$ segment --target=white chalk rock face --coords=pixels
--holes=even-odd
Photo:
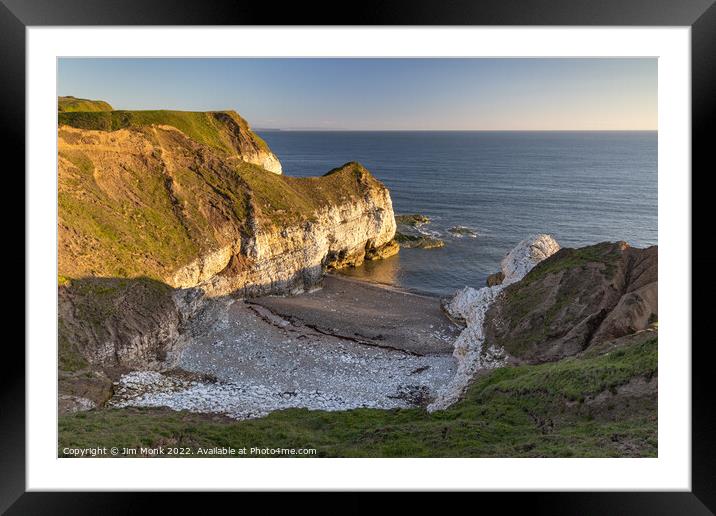
[[[506,286],[520,280],[536,265],[540,262],[558,251],[560,247],[556,240],[550,235],[544,234],[540,234],[529,237],[517,244],[505,257],[501,262],[501,269],[505,277],[501,286]]]
[[[267,170],[274,173],[278,174],[282,174],[282,166],[280,162],[276,156],[272,153],[269,153],[262,156],[261,166]]]
[[[538,234],[523,240],[510,251],[501,262],[501,268],[505,277],[501,285],[476,289],[468,286],[457,292],[444,308],[451,317],[465,321],[466,327],[455,342],[453,355],[458,362],[458,369],[452,380],[440,390],[437,397],[428,407],[429,412],[445,409],[458,400],[477,370],[495,368],[505,365],[507,356],[504,351],[494,346],[484,347],[484,322],[487,311],[496,298],[505,287],[522,279],[533,267],[559,250],[560,246],[552,236],[544,234]]]
[[[493,300],[495,295],[503,289],[500,286],[477,289],[470,287],[466,287],[456,293],[449,303],[445,305],[445,309],[451,317],[460,320],[464,320],[468,327],[477,326],[483,320],[485,312]]]

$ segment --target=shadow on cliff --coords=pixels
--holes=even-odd
[[[77,279],[62,279],[58,286],[58,357],[60,370],[75,371],[88,366],[113,367],[138,365],[143,362],[149,364],[163,359],[159,342],[175,335],[182,318],[173,299],[174,288],[164,283],[147,277],[129,278],[109,278],[87,277]]]
[[[166,283],[147,277],[126,278],[108,277],[87,277],[74,279],[60,278],[58,284],[58,384],[60,414],[103,405],[112,395],[114,382],[123,374],[133,369],[163,369],[167,355],[177,343],[182,325],[200,305],[201,293],[198,289],[176,289]]]
[[[323,276],[319,266],[318,270],[309,269],[299,272],[287,279],[253,285],[222,295],[207,294],[202,287],[176,288],[164,282],[147,277],[124,278],[108,277],[58,278],[58,366],[60,371],[72,373],[88,369],[103,369],[115,377],[119,371],[130,369],[158,369],[166,367],[167,354],[173,351],[184,324],[200,311],[207,301],[218,302],[224,300],[281,293],[300,293],[320,283]],[[229,267],[216,277],[222,282],[222,276],[238,274]]]
[[[203,309],[230,299],[253,297],[289,290],[292,285],[297,293],[303,288],[321,283],[322,273],[310,270],[297,273],[287,281],[270,282],[235,291],[226,295],[207,295],[201,287],[175,288],[164,282],[147,277],[124,278],[108,277],[58,278],[58,351],[59,405],[61,414],[101,406],[112,396],[113,383],[130,370],[164,370],[172,368],[172,360],[181,345],[181,337],[191,319],[200,315]]]

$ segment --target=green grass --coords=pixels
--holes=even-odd
[[[230,154],[236,154],[235,142],[231,140],[238,128],[244,131],[260,149],[270,152],[265,142],[251,131],[246,121],[233,111],[219,112],[197,112],[162,110],[130,111],[117,110],[101,112],[59,112],[58,117],[59,126],[66,125],[77,128],[92,130],[113,131],[125,128],[141,128],[153,125],[168,125],[176,128],[195,141]]]
[[[99,100],[94,100],[82,99],[70,96],[66,96],[64,97],[58,97],[58,112],[62,113],[65,112],[91,112],[112,111],[112,106],[107,102]]]
[[[84,235],[96,243],[94,253],[86,253],[80,261],[75,257],[65,259],[64,252],[60,252],[60,274],[75,276],[96,275],[119,276],[137,276],[146,275],[163,280],[167,272],[187,263],[196,258],[199,248],[192,232],[177,215],[171,199],[168,194],[165,179],[159,171],[132,170],[128,169],[123,172],[126,176],[116,188],[121,194],[109,195],[106,188],[97,182],[93,163],[82,151],[60,152],[61,157],[74,164],[73,173],[61,178],[58,200],[60,218],[64,225],[75,234]],[[60,237],[61,241],[67,236],[64,232]],[[116,180],[107,174],[110,180]]]
[[[618,269],[622,256],[619,246],[608,242],[581,248],[564,248],[536,265],[522,280],[507,287],[504,292],[505,300],[499,315],[506,328],[517,328],[508,337],[500,337],[495,344],[502,347],[512,356],[522,358],[531,358],[538,344],[547,342],[554,337],[555,320],[557,327],[564,327],[568,319],[574,326],[581,318],[580,312],[571,306],[584,294],[584,286],[580,279],[582,275],[595,273],[607,279],[612,279]],[[560,281],[559,289],[554,293],[552,284],[544,278],[550,275],[565,273],[571,275]],[[548,299],[549,306],[543,310],[540,304]]]
[[[599,409],[588,401],[601,392],[616,392],[617,387],[636,378],[649,378],[657,375],[657,339],[650,339],[598,357],[567,359],[556,363],[498,369],[476,380],[462,401],[446,410],[430,414],[420,409],[401,409],[389,410],[361,409],[342,412],[329,412],[292,409],[273,413],[264,418],[239,422],[215,420],[207,416],[157,409],[104,409],[60,417],[60,450],[64,447],[125,446],[203,446],[316,448],[320,457],[584,457],[657,456],[656,397],[636,404],[619,398]]]
[[[299,178],[268,173],[256,166],[242,166],[239,172],[251,192],[256,206],[260,211],[264,224],[273,225],[277,227],[296,224],[308,220],[313,220],[317,211],[328,206],[336,206],[347,201],[356,200],[366,193],[368,187],[376,187],[383,186],[359,163],[351,162],[333,170],[321,177],[307,177]]]
[[[58,201],[61,227],[59,260],[60,274],[73,277],[99,276],[110,277],[131,277],[146,276],[171,283],[174,272],[201,256],[242,238],[252,236],[256,227],[268,230],[313,221],[318,210],[365,195],[368,187],[380,185],[362,166],[353,162],[337,168],[322,177],[294,178],[274,174],[235,157],[260,150],[270,151],[264,141],[251,131],[246,121],[234,112],[196,112],[156,110],[152,111],[59,111],[60,167]],[[91,145],[98,137],[90,137],[82,143],[79,133],[66,130],[66,126],[90,130],[109,131],[130,127],[143,135],[126,136],[129,145],[126,153],[114,151],[115,143]],[[179,130],[188,140],[174,131],[151,130],[157,126],[170,126]],[[141,142],[146,150],[136,151],[137,142]]]
[[[621,259],[621,254],[618,249],[614,244],[607,242],[594,245],[575,249],[573,248],[564,248],[559,251],[550,257],[537,264],[523,279],[521,283],[526,285],[543,278],[547,275],[559,272],[563,270],[578,267],[584,267],[589,264],[598,263],[603,264],[603,269],[604,273],[607,277],[611,277],[615,271],[617,262]]]
[[[359,164],[351,162],[327,177],[296,178],[270,173],[256,165],[239,161],[210,160],[184,168],[174,168],[170,182],[162,171],[160,161],[150,157],[144,161],[127,157],[122,166],[96,168],[103,155],[89,157],[86,151],[60,150],[60,158],[69,163],[60,177],[58,199],[60,219],[64,227],[60,235],[60,274],[73,277],[95,276],[122,277],[146,276],[163,281],[170,281],[173,272],[205,253],[228,243],[216,237],[233,227],[236,237],[253,234],[252,215],[263,229],[279,228],[312,220],[320,209],[358,198],[366,192],[368,186],[379,186],[378,182]],[[64,240],[75,236],[93,244],[91,250],[78,256],[64,252]],[[170,140],[165,143],[178,153],[187,140]]]

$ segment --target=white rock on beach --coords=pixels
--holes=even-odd
[[[540,262],[558,251],[560,247],[556,240],[550,235],[544,234],[540,234],[529,237],[517,244],[505,257],[501,262],[501,269],[505,277],[501,285],[503,287],[520,280],[536,265]]]
[[[478,369],[490,369],[504,365],[506,358],[504,351],[493,346],[484,350],[484,319],[489,308],[501,291],[507,286],[520,280],[536,265],[559,250],[560,246],[552,236],[545,234],[538,234],[521,241],[509,252],[501,262],[501,269],[504,275],[503,284],[477,289],[468,286],[457,292],[450,302],[445,305],[445,309],[450,316],[465,321],[466,327],[455,342],[453,355],[458,363],[457,372],[450,382],[439,391],[437,397],[428,407],[428,411],[443,410],[457,401]]]

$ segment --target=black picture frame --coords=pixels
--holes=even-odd
[[[19,157],[13,168],[4,170],[19,182],[11,197],[18,198],[25,159],[25,31],[28,26],[131,25],[460,25],[690,26],[692,39],[691,67],[692,75],[692,239],[708,234],[710,214],[698,198],[709,193],[703,182],[713,170],[710,134],[716,112],[716,7],[713,0],[511,0],[429,2],[425,0],[383,2],[370,0],[357,3],[275,3],[222,1],[180,2],[169,0],[0,0],[0,59],[2,74],[0,102],[5,156]],[[712,364],[708,355],[711,341],[698,339],[697,324],[692,324],[692,488],[691,492],[595,493],[524,493],[482,494],[497,499],[501,511],[528,506],[531,513],[548,514],[711,514],[716,512],[716,431],[710,394]],[[183,494],[73,493],[25,493],[25,355],[21,348],[6,338],[4,370],[0,380],[0,511],[17,514],[127,513],[160,497],[165,512],[172,506],[191,508]],[[700,274],[698,283],[692,283],[692,322],[703,324],[713,303],[708,297],[714,286],[713,274]],[[692,245],[692,270],[713,271],[716,259],[700,246]],[[362,512],[370,509],[370,502],[362,500],[344,506]],[[408,510],[410,503],[423,504],[419,496],[401,507]],[[14,295],[13,304],[32,311]],[[22,261],[17,250],[13,251],[11,263]],[[664,271],[682,275],[685,282],[692,279],[682,271]],[[689,180],[689,170],[683,170],[684,180]],[[688,347],[689,343],[668,343]]]

